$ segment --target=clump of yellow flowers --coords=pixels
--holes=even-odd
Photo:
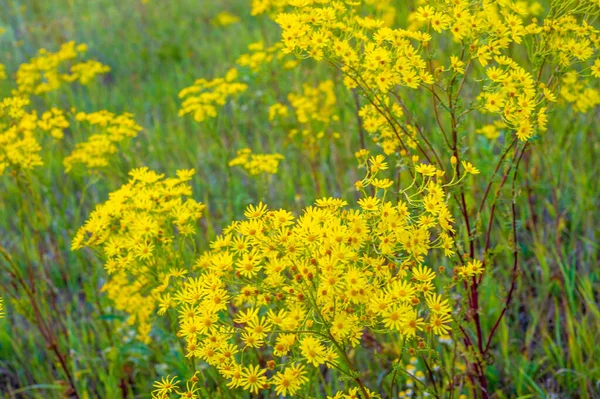
[[[248,47],[249,52],[241,55],[236,62],[240,67],[247,67],[254,73],[260,72],[262,68],[273,63],[277,64],[271,69],[275,72],[280,63],[283,69],[291,69],[298,65],[298,61],[295,59],[286,59],[286,54],[280,51],[283,47],[282,43],[278,42],[266,48],[263,40],[249,44]]]
[[[4,173],[6,169],[15,167],[29,170],[34,168],[43,164],[40,154],[41,148],[37,136],[38,128],[36,112],[28,112],[26,109],[30,102],[29,97],[14,96],[2,99],[0,103],[0,173]],[[51,130],[57,135],[56,129],[52,126]]]
[[[288,139],[298,147],[312,162],[326,145],[326,140],[339,138],[340,134],[336,129],[340,127],[335,124],[340,120],[337,114],[338,103],[333,80],[326,80],[313,85],[303,83],[301,92],[292,92],[288,94],[286,102],[278,102],[269,107],[269,120],[277,123],[288,129]]]
[[[63,162],[66,172],[70,172],[76,164],[84,165],[88,169],[95,169],[108,166],[111,155],[117,152],[117,144],[128,138],[134,138],[142,128],[135,121],[132,114],[128,113],[119,115],[106,111],[100,111],[91,113],[78,112],[75,116],[76,121],[82,124],[86,123],[91,127],[95,134],[91,134],[85,142],[77,143],[75,148],[71,154],[64,158]]]
[[[248,85],[241,80],[240,69],[248,68],[252,73],[259,73],[263,67],[276,63],[284,69],[292,69],[298,64],[298,60],[285,60],[285,54],[281,51],[283,47],[281,43],[277,43],[269,47],[265,47],[263,40],[249,44],[248,48],[249,52],[237,58],[237,67],[229,69],[225,76],[209,80],[202,78],[196,80],[192,86],[187,87],[180,91],[179,97],[182,101],[179,116],[191,115],[195,121],[202,122],[216,117],[218,109],[237,96],[247,91]]]
[[[386,121],[387,126],[381,134],[387,154],[415,139],[415,132],[396,119],[404,106],[400,88],[429,90],[437,97],[434,101],[449,109],[456,107],[453,91],[462,90],[466,74],[472,71],[478,76],[479,104],[471,104],[472,108],[496,115],[522,142],[546,130],[548,105],[556,101],[561,74],[568,73],[565,83],[576,88],[579,79],[586,78],[585,65],[596,53],[598,31],[576,15],[596,15],[600,12],[596,1],[553,1],[550,15],[541,22],[531,16],[541,7],[528,7],[526,2],[500,1],[469,2],[465,0],[449,1],[434,0],[420,6],[408,17],[412,24],[406,29],[388,27],[385,21],[363,13],[372,2],[359,0],[351,2],[309,0],[305,1],[290,1],[291,11],[278,14],[275,21],[281,26],[285,52],[327,61],[343,73],[345,86],[364,90],[369,102]],[[565,87],[561,93],[567,102],[577,103],[579,110],[585,111],[598,103],[599,93],[593,89],[572,91]],[[534,72],[512,54],[511,48],[527,44]],[[433,43],[446,37],[454,42],[455,55],[434,51]],[[437,95],[435,85],[449,91],[450,95]],[[555,66],[549,73],[542,74],[545,65]],[[600,62],[596,62],[591,74],[600,76],[594,69]],[[372,111],[364,108],[363,113],[371,115]],[[455,116],[453,123],[459,123],[459,117]]]
[[[517,220],[515,209],[517,170],[532,142],[546,136],[549,115],[557,106],[565,105],[577,112],[588,112],[600,104],[600,93],[592,81],[600,77],[600,62],[598,55],[600,32],[592,23],[600,14],[600,3],[596,0],[550,0],[543,5],[535,1],[489,0],[479,1],[457,0],[433,0],[408,2],[407,23],[401,27],[394,27],[372,0],[289,0],[273,17],[282,30],[281,37],[285,53],[325,63],[340,72],[345,87],[361,95],[356,101],[359,132],[366,131],[386,154],[402,157],[399,166],[407,165],[411,156],[424,157],[427,162],[415,166],[414,172],[426,176],[438,176],[450,186],[465,182],[465,176],[479,174],[478,168],[460,158],[470,150],[466,145],[473,131],[492,139],[501,138],[506,147],[495,158],[485,160],[497,166],[483,194],[478,193],[477,185],[460,184],[456,202],[462,222],[457,229],[456,246],[460,261],[456,261],[455,280],[462,280],[464,302],[455,304],[466,311],[465,322],[472,327],[455,330],[464,340],[466,351],[472,354],[467,373],[484,399],[489,395],[485,367],[493,338],[511,302],[511,287],[504,306],[489,333],[482,329],[482,316],[489,311],[479,297],[483,271],[496,263],[491,254],[493,231],[501,220],[496,211],[497,201],[508,178],[512,174],[512,213],[508,217],[512,226],[512,287],[515,283],[519,268]],[[440,154],[452,154],[450,165]],[[504,161],[512,166],[500,173]],[[495,183],[495,177],[501,174],[503,179]],[[495,195],[488,195],[495,184]],[[418,109],[422,104],[431,104],[424,109]]]
[[[89,124],[93,133],[84,142],[76,143],[75,147],[70,154],[64,157],[63,162],[66,172],[70,172],[76,164],[80,164],[91,170],[108,166],[112,155],[118,151],[117,144],[128,138],[136,137],[141,128],[134,120],[131,114],[116,115],[107,111],[88,113],[78,112],[74,115],[53,107],[40,115],[34,110],[29,110],[30,98],[18,96],[4,98],[0,103],[0,175],[8,168],[27,170],[31,170],[44,164],[42,154],[43,144],[48,137],[55,141],[62,140],[66,129],[72,126],[72,118],[77,122]],[[48,147],[52,148],[52,143],[48,143]]]
[[[94,79],[97,75],[104,74],[110,71],[109,67],[95,60],[90,60],[75,62],[78,58],[87,51],[87,45],[83,44],[77,44],[73,41],[63,44],[57,52],[50,52],[44,49],[40,50],[37,56],[30,59],[28,63],[23,63],[16,72],[17,93],[22,94],[29,94],[38,95],[52,91],[57,90],[63,83],[78,82],[85,85]]]
[[[394,182],[379,175],[389,167],[383,156],[362,158],[369,174],[357,184],[362,194],[357,207],[350,208],[345,200],[338,198],[321,198],[297,217],[285,209],[271,210],[263,203],[247,206],[245,220],[232,222],[211,245],[211,250],[202,254],[184,279],[173,280],[161,298],[160,313],[177,312],[179,321],[178,336],[185,341],[186,357],[204,361],[215,368],[231,388],[240,387],[254,394],[272,387],[278,395],[294,397],[307,384],[309,369],[324,366],[350,376],[357,383],[351,392],[361,392],[364,398],[377,397],[366,385],[349,357],[349,351],[363,351],[360,344],[366,334],[378,337],[394,337],[424,348],[427,337],[447,335],[453,320],[448,299],[437,282],[437,271],[424,263],[425,257],[431,250],[440,250],[448,256],[452,255],[453,220],[448,211],[444,189],[437,180],[437,175],[417,174],[411,189],[401,191],[398,201],[390,189]],[[167,398],[172,394],[183,395],[174,379],[167,378],[155,384],[154,398]]]
[[[78,231],[72,242],[72,249],[77,250],[86,247],[94,249],[105,259],[105,268],[111,278],[103,288],[118,309],[131,314],[128,323],[137,325],[138,336],[146,342],[150,339],[151,317],[155,312],[159,293],[165,289],[171,277],[181,277],[184,273],[181,268],[187,263],[185,248],[191,237],[196,231],[196,225],[206,207],[191,198],[192,190],[188,182],[194,174],[194,170],[179,170],[176,177],[169,178],[145,168],[131,170],[129,182],[113,193],[105,203],[96,207],[85,224]]]
[[[40,113],[32,106],[32,99],[53,91],[59,90],[64,83],[76,82],[87,84],[98,75],[109,72],[110,68],[94,60],[76,61],[87,49],[86,45],[69,42],[62,45],[58,51],[54,53],[44,50],[19,67],[15,75],[15,87],[10,95],[0,99],[0,176],[7,169],[29,171],[44,164],[43,149],[53,149],[59,140],[63,140],[66,130],[76,124],[88,124],[92,133],[85,142],[76,143],[70,154],[63,157],[63,164],[66,172],[70,172],[76,165],[80,164],[91,170],[108,166],[112,155],[117,152],[117,144],[128,138],[136,137],[141,128],[133,119],[131,114],[116,115],[107,111],[91,112],[93,113],[77,112],[73,107],[69,112],[53,107]]]
[[[231,68],[224,78],[216,78],[209,81],[202,78],[195,81],[193,85],[180,91],[179,96],[183,101],[179,112],[179,116],[191,114],[196,121],[200,122],[217,116],[217,109],[225,104],[229,98],[246,91],[248,85],[235,81],[239,78],[237,69]]]
[[[237,156],[228,163],[230,167],[240,166],[251,175],[254,176],[262,174],[276,174],[278,170],[280,161],[284,159],[283,155],[277,153],[269,154],[260,154],[252,153],[252,149],[245,148],[237,151]]]

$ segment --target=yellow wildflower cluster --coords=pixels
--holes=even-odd
[[[390,155],[396,153],[403,144],[410,148],[416,148],[416,129],[405,121],[403,108],[398,104],[394,103],[387,107],[388,111],[388,115],[382,114],[377,107],[371,104],[364,105],[359,111],[359,115],[362,119],[364,128],[374,141],[379,144],[386,155]],[[405,123],[404,126],[400,124],[401,121]]]
[[[293,126],[289,131],[288,136],[290,140],[300,137],[299,147],[307,152],[312,159],[323,146],[321,140],[327,136],[339,139],[339,133],[332,130],[331,124],[340,120],[337,111],[337,98],[334,89],[334,83],[330,80],[326,80],[315,86],[308,84],[303,85],[302,93],[290,93],[287,97],[289,106],[282,103],[276,103],[269,108],[269,120],[273,121],[278,117]]]
[[[77,233],[73,241],[72,249],[76,250],[85,246],[102,249],[107,259],[105,266],[109,273],[119,270],[133,270],[156,265],[167,260],[160,256],[172,250],[172,243],[176,236],[187,236],[195,233],[195,223],[201,216],[205,206],[188,197],[192,194],[191,186],[187,183],[194,174],[194,170],[182,170],[177,172],[177,177],[164,179],[164,175],[143,168],[131,170],[129,182],[110,195],[109,200],[95,209],[86,223]]]
[[[71,65],[68,73],[60,73],[61,69],[84,53],[87,47],[83,44],[77,45],[72,41],[61,46],[59,52],[51,53],[43,50],[35,57],[20,66],[16,74],[16,88],[11,96],[0,99],[0,176],[8,168],[16,170],[29,170],[44,164],[41,151],[46,146],[45,139],[48,135],[55,140],[61,140],[67,128],[71,126],[69,115],[59,108],[54,107],[39,113],[30,109],[33,97],[59,88],[62,83],[76,81],[85,84],[98,75],[107,72],[108,68],[95,61],[82,61]],[[62,160],[67,172],[71,171],[75,164],[82,164],[90,168],[96,168],[108,165],[108,156],[117,151],[116,144],[127,137],[135,137],[141,128],[133,120],[132,115],[126,114],[118,116],[106,111],[102,111],[87,114],[80,112],[75,115],[75,119],[80,122],[87,121],[93,128],[102,129],[101,133],[91,135],[86,142],[78,143],[72,153]]]
[[[257,41],[259,42],[251,43],[248,47],[249,53],[244,54],[239,57],[236,62],[240,67],[248,67],[254,73],[259,72],[263,66],[270,63],[275,60],[282,63],[281,66],[285,69],[290,70],[298,65],[298,60],[294,59],[286,59],[286,55],[281,51],[283,47],[282,43],[277,43],[269,47],[265,47],[263,41]]]
[[[563,76],[560,91],[561,99],[567,103],[571,104],[576,111],[584,113],[594,109],[596,106],[600,105],[600,91],[591,86],[589,80],[580,78],[576,72],[572,71],[567,73]]]
[[[299,7],[292,13],[280,13],[275,20],[283,30],[282,36],[286,52],[294,52],[320,60],[326,58],[343,64],[343,69],[347,77],[346,83],[348,87],[357,87],[359,77],[368,85],[377,88],[383,92],[388,92],[394,85],[399,84],[415,88],[422,82],[433,83],[433,77],[426,70],[427,65],[420,55],[419,50],[412,45],[410,39],[420,44],[429,41],[431,36],[417,31],[395,30],[383,27],[383,21],[372,18],[360,18],[357,8],[362,5],[363,1],[352,2],[350,6],[344,6],[338,1],[315,2],[310,1],[306,7]],[[374,34],[370,32],[379,28]]]
[[[70,125],[65,116],[62,110],[55,108],[51,108],[51,109],[43,113],[41,117],[38,122],[38,126],[42,131],[49,132],[52,137],[56,139],[62,139],[64,136],[64,130],[68,128]]]
[[[87,51],[87,46],[84,44],[77,44],[71,41],[62,45],[58,51],[54,53],[41,49],[36,57],[34,57],[27,63],[22,64],[17,71],[16,76],[17,92],[21,94],[32,94],[37,95],[58,89],[62,84],[77,81],[82,84],[87,84],[98,75],[106,73],[110,71],[109,67],[95,60],[91,60],[76,62],[77,58]]]
[[[246,220],[234,222],[210,245],[212,249],[199,257],[188,277],[172,284],[161,300],[161,313],[175,307],[179,315],[179,336],[186,341],[187,357],[202,359],[216,368],[232,388],[240,387],[254,394],[272,386],[279,395],[294,396],[307,381],[305,368],[324,365],[331,368],[349,367],[346,351],[353,347],[357,352],[366,331],[377,336],[398,335],[411,342],[425,344],[424,337],[429,334],[444,335],[449,331],[452,318],[448,298],[438,292],[436,271],[424,264],[424,258],[432,249],[443,249],[447,255],[452,255],[452,220],[445,202],[444,191],[434,178],[425,176],[414,181],[414,192],[401,191],[401,202],[385,199],[392,180],[377,176],[389,167],[381,155],[365,161],[369,173],[362,183],[363,188],[374,187],[372,196],[364,192],[357,209],[345,209],[347,202],[338,198],[323,198],[306,208],[298,218],[284,209],[270,210],[263,203],[248,206],[245,212]],[[154,397],[169,397],[169,392],[159,383]],[[255,350],[260,350],[261,363],[257,360]]]
[[[455,83],[476,61],[482,69],[481,91],[483,102],[482,109],[499,115],[503,123],[523,141],[546,129],[548,104],[556,101],[558,80],[551,77],[546,84],[541,79],[541,70],[535,75],[513,58],[512,46],[524,45],[525,41],[533,42],[533,63],[556,65],[557,69],[554,73],[575,67],[579,63],[590,60],[596,52],[599,32],[584,20],[577,19],[575,15],[584,11],[590,15],[599,14],[598,5],[590,1],[556,3],[552,16],[539,23],[532,15],[539,12],[540,7],[529,6],[524,2],[500,1],[470,2],[465,0],[449,1],[434,0],[417,8],[409,17],[412,25],[407,29],[392,29],[381,19],[362,15],[370,2],[360,0],[349,3],[336,0],[308,0],[300,2],[289,2],[294,7],[291,13],[281,13],[275,18],[283,31],[284,51],[318,60],[325,59],[343,72],[345,85],[349,88],[362,87],[375,110],[386,118],[387,126],[384,130],[386,153],[391,153],[399,144],[388,138],[394,130],[395,141],[410,140],[414,134],[404,125],[402,130],[394,127],[394,114],[400,114],[389,110],[392,103],[402,103],[398,94],[401,88],[426,89],[436,95],[435,84],[442,88]],[[445,52],[433,52],[431,43],[440,33],[442,41],[446,31],[454,38],[457,54],[449,56],[449,68],[432,66],[447,64]],[[595,105],[600,96],[593,88],[573,93],[568,101],[579,105],[579,109],[584,110]],[[447,107],[453,107],[451,94]]]
[[[230,167],[240,166],[246,170],[250,174],[254,176],[264,173],[267,174],[276,174],[278,170],[280,161],[284,159],[283,155],[277,153],[269,154],[253,154],[250,148],[245,148],[237,151],[237,156],[228,163]]]
[[[305,124],[313,120],[325,123],[328,123],[333,120],[337,120],[336,109],[337,101],[334,89],[334,83],[330,80],[319,83],[315,88],[308,84],[304,84],[302,94],[292,93],[288,94],[288,100],[295,113],[297,120],[300,124]]]
[[[77,143],[75,148],[71,154],[63,159],[64,166],[67,173],[71,171],[78,164],[83,165],[88,169],[96,169],[105,167],[109,165],[110,156],[117,152],[117,144],[128,138],[136,137],[138,132],[142,129],[134,120],[132,114],[126,113],[119,116],[107,111],[100,111],[91,113],[78,112],[75,117],[78,122],[89,124],[93,132],[85,142]]]
[[[191,114],[196,121],[200,122],[217,116],[217,109],[225,104],[229,98],[238,94],[245,92],[247,88],[246,84],[237,82],[238,72],[235,68],[231,68],[224,78],[217,78],[209,81],[203,78],[195,81],[193,85],[180,91],[179,96],[183,101],[179,112],[179,116]]]
[[[8,168],[29,170],[44,164],[40,153],[42,149],[40,142],[44,137],[44,133],[48,133],[55,139],[62,139],[64,132],[70,125],[64,114],[61,110],[54,108],[44,112],[40,118],[35,110],[29,110],[30,100],[27,96],[16,95],[2,99],[0,103],[0,176]]]
[[[504,123],[515,130],[520,140],[525,141],[533,135],[537,125],[537,131],[542,132],[546,130],[545,115],[547,107],[535,108],[545,99],[540,92],[541,98],[537,98],[535,87],[534,77],[509,59],[509,65],[498,67],[489,67],[486,72],[492,83],[485,93],[485,111],[502,114]],[[537,115],[535,119],[531,118]]]
[[[262,14],[276,14],[282,11],[288,4],[290,0],[252,0],[251,7],[251,15],[254,16]]]
[[[184,248],[185,240],[196,232],[196,224],[206,206],[190,198],[192,190],[188,182],[194,174],[194,170],[179,170],[175,178],[167,178],[145,168],[131,170],[129,182],[111,194],[108,201],[96,207],[85,224],[78,231],[72,242],[72,250],[88,247],[97,250],[106,259],[105,268],[109,274],[114,275],[104,288],[118,309],[131,313],[132,318],[128,323],[136,323],[140,335],[145,340],[149,339],[150,324],[149,319],[156,309],[157,293],[165,289],[171,277],[180,277],[183,273],[177,268],[185,262]]]
[[[16,96],[5,98],[0,103],[0,175],[8,168],[15,168],[30,169],[43,164],[40,154],[41,148],[36,136],[37,126],[37,116],[35,112],[28,112],[24,109],[30,102],[27,97]]]
[[[599,12],[598,8],[600,4],[587,0],[576,1],[572,0],[566,0],[561,2],[555,1],[556,7],[553,13],[539,25],[533,23],[526,28],[531,35],[542,56],[552,58],[552,62],[563,68],[570,68],[578,64],[591,59],[597,51],[597,47],[600,39],[598,35],[600,32],[585,19],[579,20],[576,16],[584,13],[590,17],[597,16]]]

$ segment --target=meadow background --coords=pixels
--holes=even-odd
[[[303,66],[286,72],[265,70],[239,79],[251,88],[222,108],[216,118],[200,123],[178,115],[181,103],[177,94],[196,79],[224,76],[251,43],[261,40],[274,45],[280,38],[279,28],[269,19],[250,16],[249,2],[241,0],[213,1],[66,0],[36,1],[0,0],[0,62],[6,66],[8,76],[41,48],[53,50],[70,40],[89,45],[87,56],[110,66],[111,71],[85,86],[69,86],[40,98],[36,106],[68,109],[72,104],[85,111],[106,109],[116,113],[131,112],[143,130],[120,149],[108,168],[98,173],[64,174],[60,150],[49,152],[38,178],[41,183],[40,200],[31,210],[22,202],[27,194],[7,175],[0,177],[0,243],[17,263],[27,257],[38,272],[36,294],[57,337],[57,345],[65,354],[76,385],[85,397],[117,398],[149,397],[153,380],[170,373],[185,372],[185,362],[172,337],[157,328],[150,343],[139,342],[133,334],[115,334],[115,325],[126,317],[115,309],[100,289],[107,279],[100,260],[88,251],[70,252],[71,240],[94,206],[127,181],[129,169],[144,166],[172,176],[177,169],[196,169],[192,182],[194,198],[208,205],[196,239],[198,248],[205,248],[230,221],[241,218],[246,205],[260,201],[296,212],[322,196],[339,196],[352,201],[357,196],[353,183],[362,177],[353,154],[360,147],[354,99],[341,84],[341,78],[323,64],[303,60]],[[600,397],[600,340],[598,209],[600,204],[598,112],[580,114],[563,108],[549,118],[553,136],[537,140],[520,175],[517,205],[521,263],[512,305],[499,328],[487,371],[494,397],[545,398]],[[0,396],[8,398],[36,398],[69,397],[68,386],[52,351],[35,326],[25,297],[15,298],[3,292],[6,315],[0,322]],[[286,129],[268,120],[268,107],[288,92],[302,90],[301,84],[334,79],[341,140],[334,137],[321,141],[314,159],[287,138]],[[256,152],[284,154],[278,174],[254,177],[227,165],[246,146]],[[503,297],[512,278],[509,265],[493,269],[493,279],[484,280],[482,300],[494,315],[503,307]],[[473,159],[498,150],[486,136],[471,134],[466,145]],[[24,210],[44,215],[44,223],[23,231],[19,216]],[[214,19],[223,10],[239,17],[241,21],[221,27]],[[476,163],[483,177],[492,175],[494,164]],[[68,140],[79,142],[87,133],[73,128]],[[9,79],[0,82],[3,98],[12,88]],[[411,107],[418,108],[428,101],[415,95]],[[397,18],[400,22],[408,11],[399,5]],[[12,285],[9,275],[0,275],[4,286]],[[483,327],[488,332],[494,320],[490,317]]]

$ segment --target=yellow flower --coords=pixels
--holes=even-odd
[[[245,216],[249,219],[254,219],[262,217],[267,211],[267,206],[261,202],[255,207],[254,205],[250,204],[246,209],[244,213]]]
[[[436,174],[437,170],[435,166],[430,164],[425,164],[421,163],[415,167],[416,172],[417,172],[425,176],[433,176]]]
[[[450,330],[450,326],[446,325],[452,321],[452,317],[447,314],[432,314],[429,321],[429,326],[435,334],[439,336],[447,334]]]
[[[381,202],[379,198],[373,197],[367,197],[362,199],[361,198],[358,202],[358,203],[361,207],[363,209],[367,211],[373,211],[377,210]]]
[[[464,74],[465,70],[464,69],[465,63],[462,61],[456,56],[452,55],[451,58],[451,67],[453,71],[460,74]]]
[[[425,282],[433,280],[436,276],[435,272],[431,269],[424,265],[419,265],[413,269],[412,272],[415,279],[421,281]]]
[[[436,314],[443,314],[450,313],[451,309],[447,299],[443,299],[442,295],[433,294],[428,296],[426,300],[427,301],[427,305],[432,312]]]
[[[480,171],[469,162],[467,161],[461,161],[461,163],[466,173],[475,175],[480,173]]]
[[[410,309],[408,306],[401,305],[397,305],[390,308],[383,312],[383,323],[385,327],[392,330],[401,331],[408,316]]]
[[[371,185],[377,188],[382,189],[386,189],[392,186],[393,185],[393,181],[389,179],[376,179],[378,178],[371,180]]]
[[[300,349],[302,354],[306,361],[316,367],[321,364],[325,363],[325,348],[318,339],[311,336],[307,336],[300,341]]]
[[[246,390],[256,394],[261,390],[265,388],[267,380],[265,375],[266,371],[265,369],[261,369],[258,365],[251,365],[248,367],[243,369],[241,376],[239,380],[239,385]]]
[[[275,387],[275,391],[277,395],[288,396],[286,395],[294,396],[303,384],[309,380],[305,376],[306,372],[303,365],[296,364],[285,369],[284,372],[280,372],[274,375],[272,379],[272,382]]]
[[[152,394],[158,397],[170,395],[169,394],[174,391],[178,388],[178,382],[176,378],[168,376],[162,378],[160,382],[158,381],[154,382],[153,386],[154,388]]]

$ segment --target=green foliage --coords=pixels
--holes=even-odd
[[[367,97],[345,90],[341,77],[327,64],[303,59],[301,67],[283,71],[267,66],[258,73],[236,61],[252,44],[262,39],[266,48],[279,42],[281,32],[266,18],[251,16],[248,1],[68,0],[40,1],[0,0],[0,59],[9,78],[0,82],[2,97],[10,96],[14,71],[44,47],[53,52],[70,39],[88,45],[87,55],[111,68],[88,85],[71,85],[32,99],[31,107],[42,112],[56,106],[68,114],[71,105],[86,113],[105,109],[119,115],[130,111],[143,130],[133,139],[122,143],[108,167],[93,173],[66,173],[62,161],[76,144],[89,138],[90,128],[72,121],[60,146],[43,151],[44,166],[35,174],[6,173],[0,176],[0,280],[5,311],[0,323],[0,396],[29,398],[72,397],[75,388],[80,398],[149,397],[153,381],[169,375],[188,375],[191,367],[197,370],[202,397],[239,397],[245,393],[217,384],[218,372],[199,362],[190,364],[180,341],[169,331],[177,329],[176,316],[158,318],[147,343],[137,339],[135,327],[126,325],[128,314],[118,309],[103,290],[110,278],[102,268],[102,255],[88,251],[71,251],[71,240],[94,208],[128,180],[129,170],[144,166],[173,177],[178,169],[196,169],[196,176],[190,181],[195,199],[208,206],[197,226],[198,234],[185,245],[204,251],[230,221],[242,219],[247,204],[262,201],[297,213],[326,194],[357,200],[353,184],[365,174],[356,168],[355,151],[363,147],[376,148],[361,135],[355,100],[367,105]],[[598,260],[600,256],[597,215],[600,166],[596,159],[600,149],[597,113],[562,109],[548,115],[551,137],[534,137],[523,160],[514,193],[509,181],[499,197],[497,231],[485,261],[494,264],[481,283],[479,301],[485,305],[480,316],[482,330],[489,335],[504,308],[506,297],[515,281],[511,304],[499,324],[485,366],[491,397],[598,397],[600,320]],[[425,391],[419,381],[428,381],[426,361],[454,365],[434,373],[454,376],[464,372],[460,368],[477,362],[477,355],[463,348],[458,334],[450,343],[427,342],[443,351],[411,351],[399,342],[382,344],[375,340],[363,343],[370,355],[358,359],[382,393],[403,391],[411,385],[416,393]],[[304,84],[313,87],[332,79],[337,119],[327,133],[328,141],[316,144],[291,128],[298,124],[298,111],[290,103],[289,116],[268,117],[270,106],[287,101],[289,93],[306,94]],[[233,66],[242,71],[238,80],[251,88],[219,108],[218,116],[200,123],[179,116],[179,92],[200,77],[210,80],[224,76]],[[510,145],[475,133],[482,126],[466,118],[459,126],[469,133],[460,139],[461,159],[467,154],[481,173],[469,178],[476,194],[466,193],[469,204],[485,190],[488,179],[498,183],[509,162],[500,163],[500,175],[495,173],[496,164],[476,161],[500,156]],[[228,165],[244,147],[260,154],[284,154],[277,173],[254,176]],[[350,389],[356,376],[353,371],[334,380],[315,371],[305,397],[334,395],[340,384]],[[424,108],[433,111],[430,95],[415,91],[405,105],[410,114],[421,115]],[[481,213],[461,245],[472,239],[483,240],[489,214]],[[577,15],[585,14],[593,2],[552,1],[555,16],[577,2]],[[224,10],[241,18],[241,22],[220,26],[214,18]],[[403,21],[416,4],[397,1],[396,21]],[[310,118],[302,128],[319,133],[323,121]],[[408,160],[390,157],[404,169],[403,182],[410,182]],[[510,220],[513,202],[519,239],[515,247]],[[431,113],[424,123],[430,132],[441,133]],[[515,248],[520,259],[518,274],[513,273],[510,256]],[[384,353],[391,353],[401,361],[384,368]],[[444,257],[427,258],[430,266],[449,266]],[[444,53],[443,47],[428,54],[432,60]],[[465,356],[457,361],[456,350],[462,349]],[[419,369],[423,379],[410,377]],[[460,110],[472,106],[459,101]],[[527,43],[531,52],[539,43]],[[443,103],[436,109],[448,112]],[[545,62],[536,58],[536,68]]]

